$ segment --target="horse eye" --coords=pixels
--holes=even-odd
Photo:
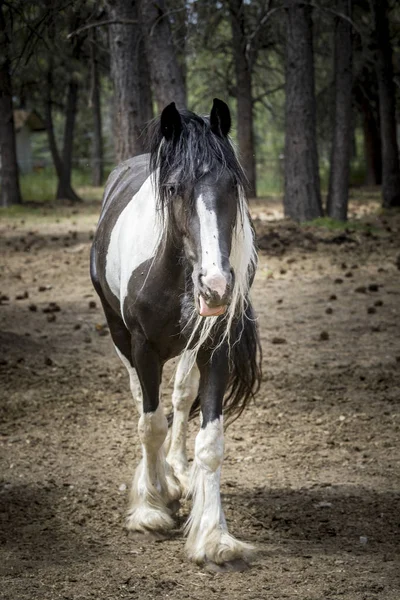
[[[176,187],[174,186],[168,186],[168,195],[169,197],[173,197],[176,193]]]

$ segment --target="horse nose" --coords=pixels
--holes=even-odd
[[[218,270],[211,271],[206,273],[201,273],[199,278],[200,280],[200,291],[209,306],[215,306],[226,305],[229,301],[231,296],[233,275],[232,269],[231,269],[225,274]]]

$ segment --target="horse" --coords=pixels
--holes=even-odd
[[[135,473],[126,523],[127,529],[147,534],[168,531],[174,527],[173,509],[182,494],[189,494],[194,501],[185,528],[186,548],[189,558],[199,564],[229,565],[239,561],[247,563],[253,547],[229,534],[221,503],[220,478],[224,449],[224,416],[231,420],[238,417],[260,387],[260,345],[257,323],[249,296],[257,265],[254,233],[245,193],[246,179],[229,136],[231,118],[228,105],[215,98],[208,118],[186,110],[178,110],[173,102],[168,105],[153,126],[149,153],[126,160],[113,171],[106,183],[101,212],[91,251],[91,278],[102,304],[116,352],[129,373],[131,391],[139,412],[138,431],[143,457]],[[173,417],[167,445],[168,420],[161,405],[160,386],[164,363],[179,356],[172,397]],[[190,470],[186,450],[187,425],[190,417],[200,413],[200,429],[196,437],[194,462]]]

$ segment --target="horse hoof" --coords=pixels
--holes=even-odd
[[[247,570],[251,567],[242,559],[236,559],[220,564],[210,561],[205,564],[205,570],[209,572],[215,573],[238,572],[242,572]]]
[[[171,537],[171,536],[163,532],[157,531],[148,531],[144,532],[134,531],[129,531],[129,538],[138,542],[138,543],[161,542],[165,541]]]

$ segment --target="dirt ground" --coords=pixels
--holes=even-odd
[[[400,596],[400,463],[399,458],[400,340],[400,215],[371,214],[371,204],[352,203],[352,212],[365,213],[357,227],[337,231],[292,225],[280,219],[279,204],[263,202],[252,205],[260,246],[260,265],[252,294],[259,318],[264,355],[264,382],[254,405],[227,431],[222,490],[224,508],[231,532],[259,548],[253,565],[244,573],[210,573],[185,559],[182,526],[190,506],[184,502],[172,538],[161,542],[132,539],[123,528],[130,478],[139,458],[135,411],[130,397],[126,372],[114,353],[104,318],[88,276],[89,246],[100,206],[88,203],[82,208],[39,209],[26,216],[2,217],[0,224],[0,374],[1,382],[0,423],[1,454],[0,465],[0,596],[6,600],[99,599],[206,599],[399,600]],[[165,373],[164,404],[169,405],[172,367]],[[190,454],[198,424],[191,423]]]

